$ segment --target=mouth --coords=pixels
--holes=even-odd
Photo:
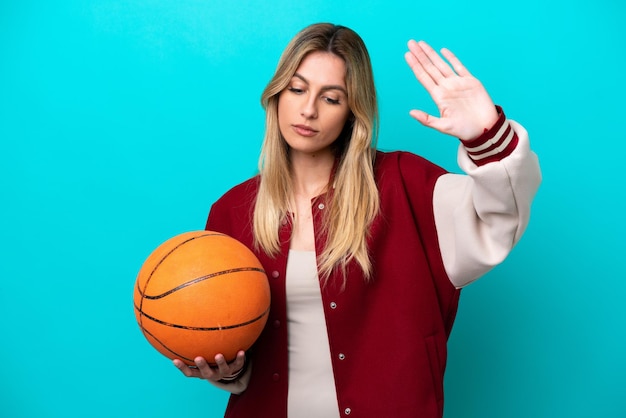
[[[292,125],[293,130],[299,135],[307,137],[311,137],[317,134],[319,132],[318,131],[311,128],[311,127],[304,125],[299,124],[295,125]]]

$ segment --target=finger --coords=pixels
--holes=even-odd
[[[424,51],[421,47],[420,44],[413,40],[408,43],[409,50],[415,59],[415,63],[419,63],[419,68],[431,79],[433,83],[438,84],[441,79],[443,78],[443,74],[439,70],[428,57]],[[413,65],[412,68],[418,67]]]
[[[197,369],[193,369],[180,360],[176,358],[173,362],[174,366],[180,370],[186,377],[199,377],[199,373]]]
[[[199,376],[200,377],[207,380],[219,380],[220,376],[216,376],[217,374],[210,366],[206,360],[202,357],[197,357],[193,360],[196,365]]]
[[[444,120],[440,118],[431,115],[423,111],[419,110],[411,110],[410,115],[419,122],[425,126],[432,128],[444,133],[447,133]]]
[[[411,116],[419,122],[424,125],[429,126],[432,124],[433,119],[436,119],[436,117],[432,116],[425,112],[420,110],[412,110],[409,112]]]
[[[454,71],[452,69],[448,63],[442,59],[440,55],[427,43],[424,41],[419,41],[418,44],[422,49],[425,53],[428,58],[443,75],[447,77],[455,75]]]
[[[216,354],[214,360],[215,358],[215,364],[217,365],[218,371],[220,375],[220,378],[231,374],[230,369],[230,367],[225,358],[222,354]]]
[[[453,68],[456,73],[460,76],[471,76],[471,74],[461,62],[451,51],[446,48],[442,48],[441,52],[444,57],[449,61]]]
[[[436,87],[436,84],[429,74],[426,71],[421,64],[417,59],[413,53],[409,51],[405,53],[405,59],[407,63],[413,72],[416,78],[429,93]]]
[[[231,375],[236,373],[244,367],[245,361],[245,352],[241,349],[237,354],[236,358],[233,362],[229,364],[230,369],[230,373]]]
[[[416,42],[411,40],[409,43],[409,48],[436,82],[442,78],[455,75],[452,69],[437,53],[430,45],[423,41]]]

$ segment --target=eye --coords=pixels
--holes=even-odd
[[[301,94],[305,91],[304,90],[299,88],[290,86],[290,87],[287,88],[287,90],[295,94]]]
[[[340,104],[340,100],[331,98],[326,96],[325,95],[322,99],[327,103],[329,104],[336,105]]]

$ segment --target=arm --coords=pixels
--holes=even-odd
[[[529,148],[528,135],[522,126],[501,116],[501,122],[484,135],[493,134],[493,142],[503,143],[508,140],[516,145],[514,149],[491,153],[486,147],[484,152],[472,155],[466,148],[475,149],[472,144],[459,146],[458,160],[460,167],[469,175],[447,174],[440,177],[435,186],[433,201],[435,220],[441,253],[445,269],[452,283],[459,288],[470,283],[504,260],[521,237],[529,221],[531,203],[541,180],[541,176],[537,157]]]
[[[461,287],[481,276],[503,260],[520,238],[528,222],[531,202],[541,181],[541,176],[536,155],[530,151],[527,132],[519,125],[506,119],[503,113],[498,114],[492,100],[482,85],[449,50],[443,49],[442,54],[451,63],[451,68],[427,43],[411,41],[405,58],[417,78],[430,94],[439,109],[440,116],[436,117],[419,110],[412,110],[410,114],[422,124],[462,140],[458,157],[459,165],[468,175],[447,174],[440,177],[435,186],[433,202],[439,244],[446,273],[455,287]]]

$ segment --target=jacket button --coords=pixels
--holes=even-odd
[[[345,359],[345,355],[342,353],[341,352],[338,356],[338,357],[340,360],[344,360]]]
[[[279,277],[279,272],[275,270],[273,272],[272,270],[271,276],[276,279],[277,278]]]
[[[330,308],[332,309],[336,309],[337,305],[335,302],[331,302],[330,304]]]
[[[273,327],[277,329],[278,328],[279,328],[281,324],[280,320],[275,320],[273,323]]]
[[[346,407],[344,411],[345,415],[350,415],[351,413],[351,408],[348,407],[347,409]]]
[[[319,209],[322,210],[326,207],[325,206],[324,203],[320,203],[318,206]]]
[[[272,376],[273,381],[277,381],[281,378],[280,377],[279,373],[274,373]]]

